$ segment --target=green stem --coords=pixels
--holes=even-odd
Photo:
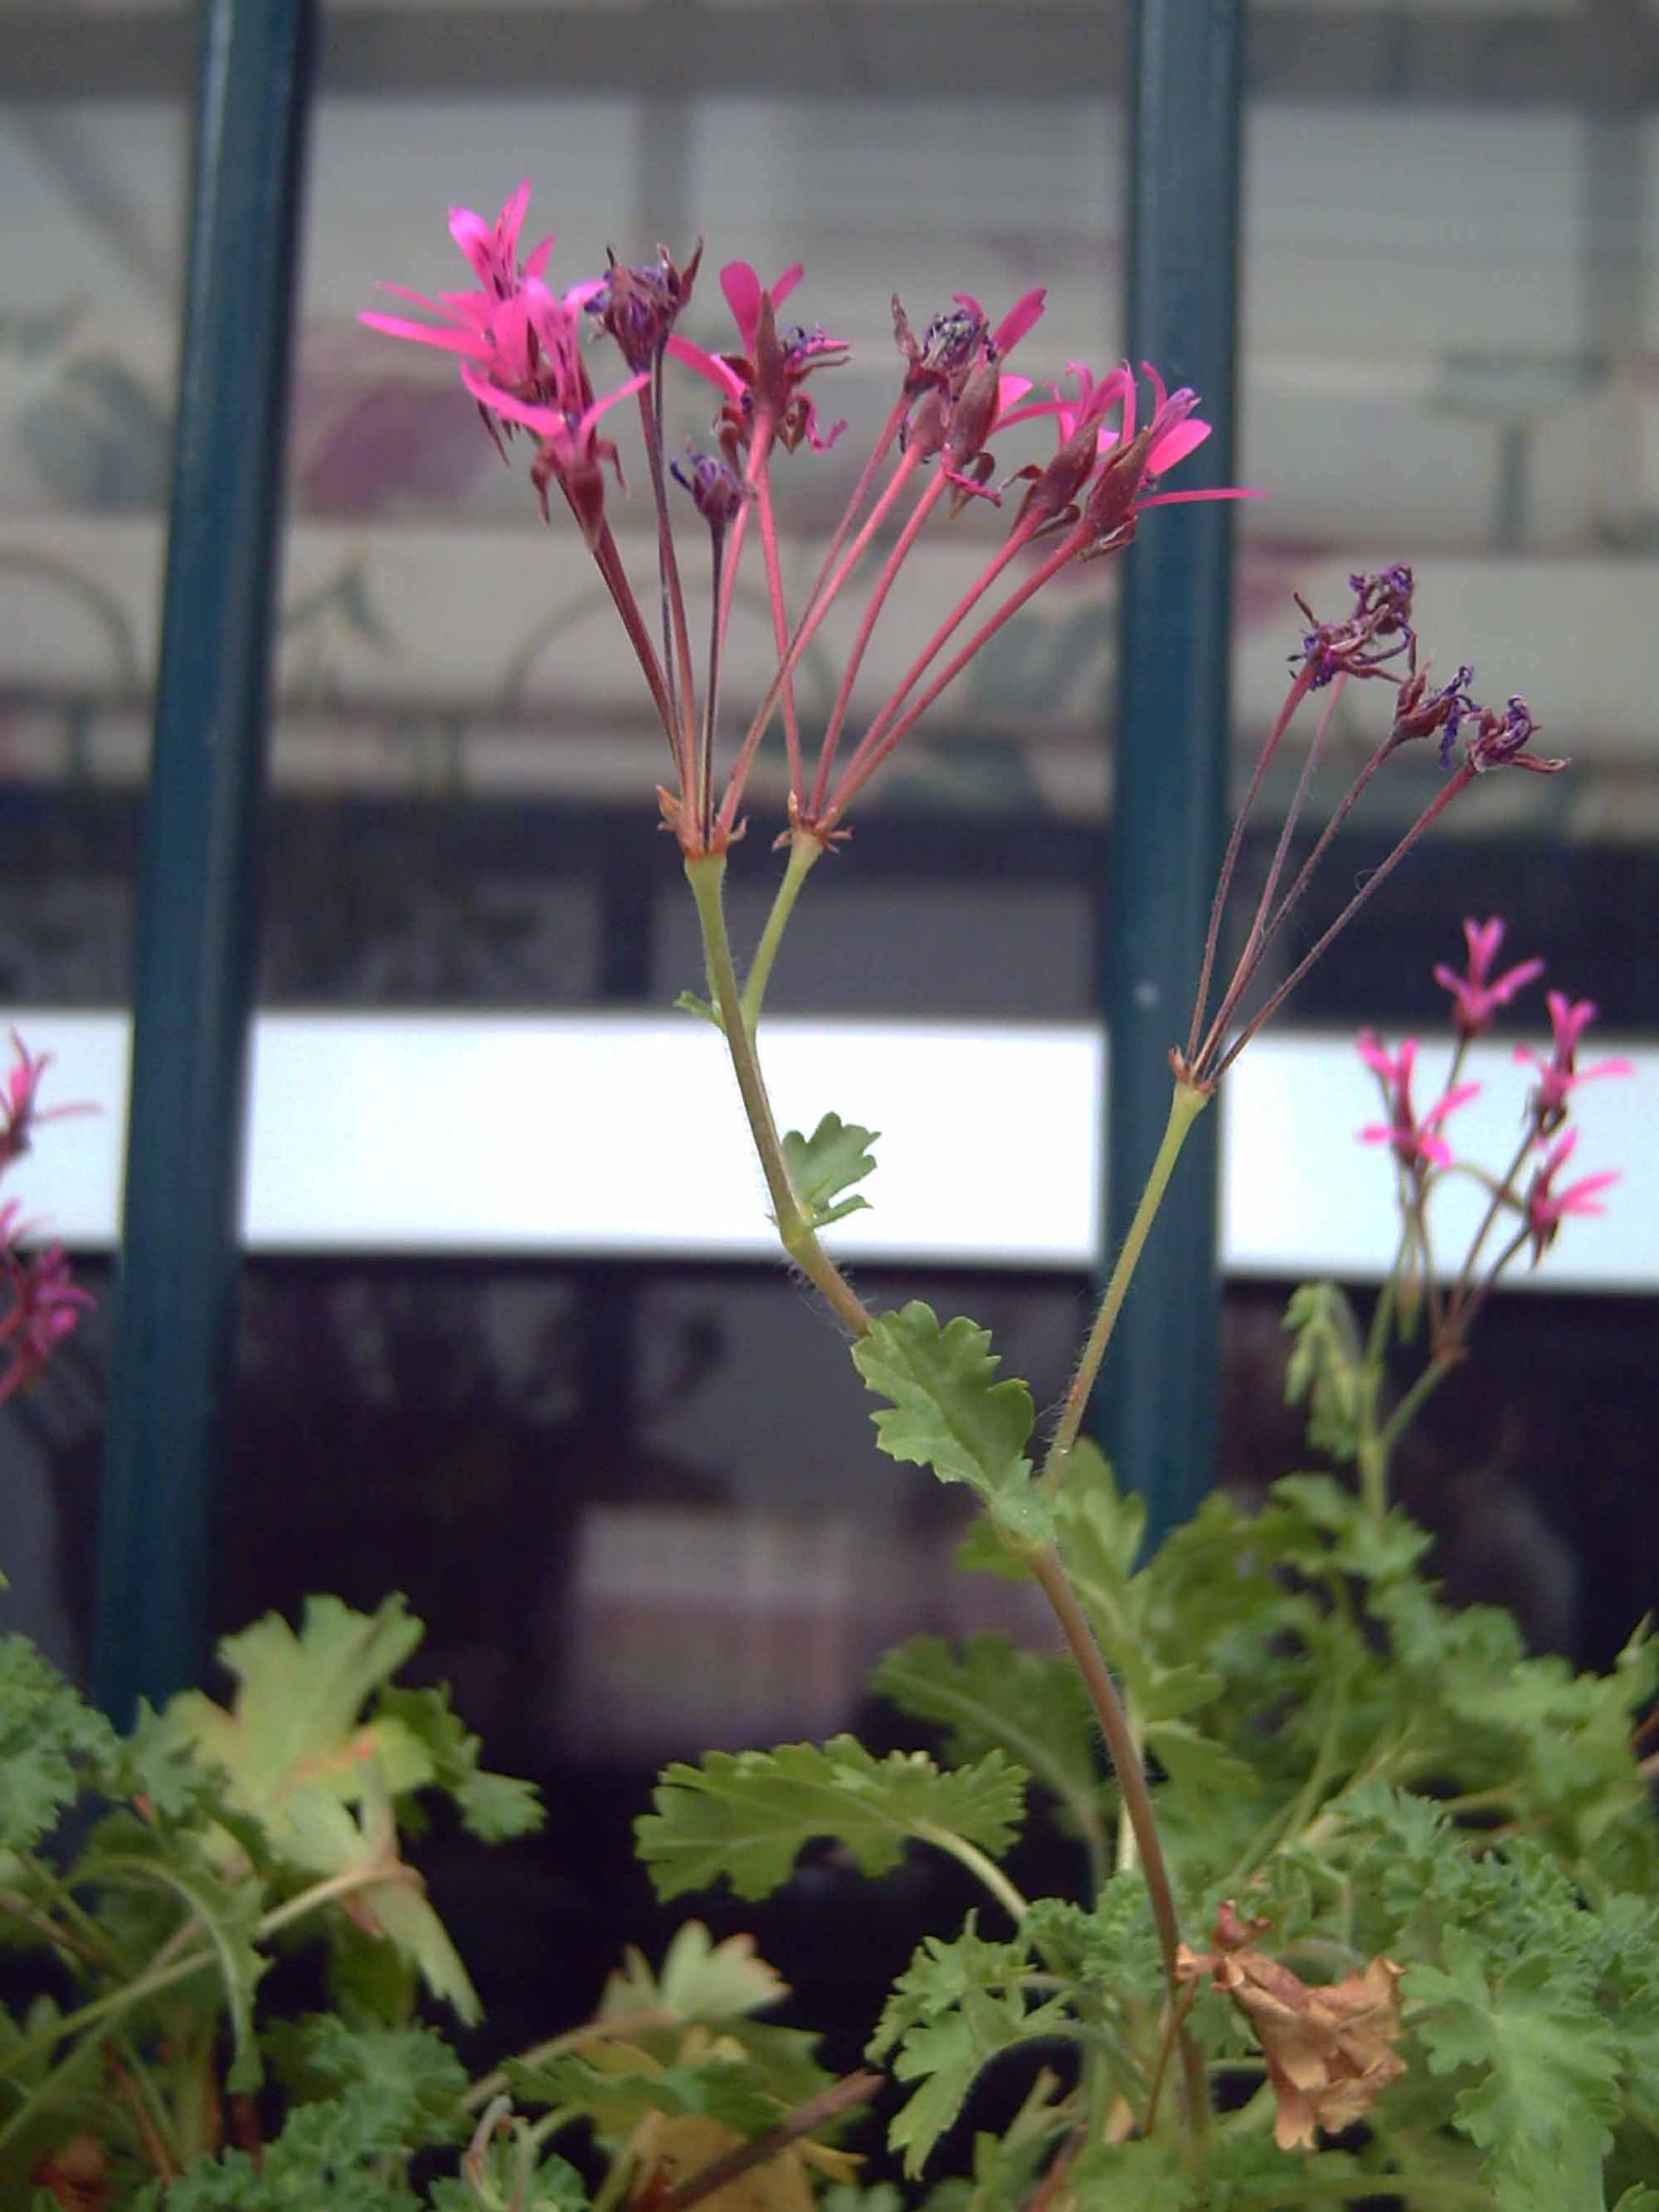
[[[742,993],[743,1019],[751,1038],[757,1030],[769,977],[783,934],[805,880],[825,848],[811,832],[795,829],[792,833],[788,862],[756,950]]]
[[[185,2157],[173,2118],[132,2038],[123,2030],[112,2039],[117,2045],[121,2063],[130,2079],[157,2142],[179,2167],[190,2161]]]
[[[1170,2006],[1180,2006],[1184,1990],[1176,1975],[1180,1932],[1172,1887],[1148,1787],[1127,1717],[1057,1553],[1050,1547],[1031,1556],[1031,1570],[1054,1613],[1084,1682],[1102,1729],[1123,1799],[1125,1815],[1133,1831],[1158,1936]],[[1184,2028],[1178,2038],[1187,2095],[1188,2129],[1200,2141],[1209,2124],[1209,2100],[1200,2057]]]
[[[198,1924],[193,1918],[182,1923],[161,1947],[147,1973],[54,2021],[48,2027],[10,2046],[0,2079],[9,2079],[36,2053],[52,2051],[72,2034],[105,2021],[115,2021],[140,2004],[216,1963],[216,1954],[211,1946],[175,1956]],[[263,1916],[251,1932],[256,1943],[334,1898],[387,1878],[386,1869],[380,1864],[348,1870],[325,1879]],[[55,2078],[75,2061],[73,2054],[33,2088],[0,2131],[0,2148],[3,2148],[52,2094]]]
[[[1023,1920],[1029,1908],[1028,1900],[990,1857],[969,1840],[946,1828],[921,1820],[914,1825],[912,1833],[951,1856],[976,1876],[1018,1924]]]
[[[1042,1480],[1050,1495],[1060,1486],[1124,1298],[1187,1135],[1208,1102],[1210,1092],[1177,1079],[1163,1139],[1069,1386],[1056,1431],[1045,1461]]]
[[[1450,1370],[1452,1361],[1432,1358],[1393,1411],[1379,1434],[1376,1442],[1384,1456],[1384,1474],[1392,1451],[1420,1409]]]
[[[708,975],[745,1113],[773,1205],[775,1223],[786,1251],[856,1337],[868,1334],[871,1316],[818,1241],[793,1192],[782,1155],[781,1145],[744,1010],[724,918],[722,896],[724,855],[687,855],[684,866],[697,906]]]
[[[1381,1380],[1379,1370],[1369,1370],[1370,1390],[1365,1431],[1358,1442],[1357,1460],[1362,1502],[1368,1515],[1379,1524],[1387,1516],[1389,1504],[1389,1477],[1393,1452],[1413,1420],[1455,1364],[1454,1358],[1437,1357],[1431,1358],[1382,1425],[1376,1422],[1376,1400]]]

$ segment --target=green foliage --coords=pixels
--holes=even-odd
[[[557,2154],[539,2154],[537,2141],[522,2122],[510,2121],[505,2129],[495,2130],[469,2156],[465,2179],[438,2178],[430,2185],[429,2200],[432,2212],[583,2212],[588,2202],[587,2190],[576,2169]]]
[[[945,1772],[922,1753],[895,1752],[878,1761],[850,1735],[840,1735],[823,1747],[790,1744],[769,1752],[708,1753],[698,1766],[677,1762],[666,1769],[653,1794],[654,1810],[635,1823],[638,1850],[661,1899],[708,1887],[724,1876],[742,1898],[763,1898],[787,1880],[801,1848],[814,1838],[833,1838],[847,1849],[863,1874],[884,1875],[899,1863],[906,1840],[957,1838],[996,1857],[1012,1844],[1023,1809],[1024,1774],[997,1751],[969,1766]]]
[[[535,1785],[520,1779],[484,1771],[479,1766],[480,1739],[468,1731],[451,1707],[447,1686],[415,1690],[394,1686],[381,1688],[374,1705],[375,1724],[401,1729],[427,1753],[427,1771],[406,1787],[435,1786],[455,1802],[467,1830],[485,1843],[495,1843],[537,1831],[545,1817]]]
[[[930,1307],[915,1300],[897,1312],[879,1316],[851,1354],[869,1389],[890,1401],[890,1408],[872,1415],[880,1449],[898,1461],[928,1465],[942,1481],[966,1483],[976,1493],[1000,1527],[1025,1543],[1043,1540],[1050,1525],[1045,1503],[1030,1482],[1031,1463],[1024,1453],[1035,1418],[1028,1385],[1018,1380],[994,1380],[1000,1360],[989,1352],[990,1333],[960,1316],[941,1327]]]
[[[601,2143],[619,2145],[652,2113],[707,2118],[741,2136],[754,2136],[777,2124],[784,2106],[757,2078],[741,2047],[707,2049],[696,2057],[668,2064],[658,2063],[636,2047],[600,2045],[592,2056],[568,2055],[538,2065],[508,2064],[508,2084],[516,2099],[548,2106],[589,2122]]]
[[[295,2106],[257,2162],[240,2149],[196,2163],[163,2191],[159,2183],[137,2193],[131,2212],[417,2212],[421,2203],[400,2170],[409,2154],[465,2140],[468,2125],[460,2103],[467,2085],[465,2069],[442,2040],[427,2028],[355,2029],[325,2015],[307,2024],[306,2056],[309,2069],[330,2087],[330,2095]]]
[[[1453,2124],[1488,2154],[1482,2172],[1503,2204],[1524,2212],[1603,2212],[1602,2165],[1620,2109],[1619,2052],[1587,1978],[1547,1956],[1527,1957],[1495,1972],[1479,1931],[1454,1926],[1444,1932],[1442,1967],[1423,1965],[1411,1970],[1405,1985],[1431,2073],[1458,2075],[1464,2082],[1452,2102]]]
[[[609,1978],[598,2010],[600,2020],[663,2010],[678,2022],[730,2022],[769,2007],[787,1995],[787,1986],[773,1968],[757,1955],[753,1937],[738,1934],[715,1944],[703,1923],[694,1920],[683,1923],[672,1940],[659,1971],[653,1971],[637,1948],[626,1949],[623,1966]]]
[[[0,1639],[0,1855],[30,1851],[54,1826],[62,1810],[110,1767],[114,1757],[117,1740],[107,1723],[88,1705],[24,1637],[9,1636]]]
[[[876,1163],[869,1149],[880,1133],[843,1123],[836,1114],[826,1113],[809,1137],[791,1130],[781,1136],[781,1149],[789,1182],[811,1228],[821,1228],[869,1205],[861,1194],[844,1197],[841,1194],[873,1172]]]
[[[477,1747],[438,1691],[400,1692],[388,1680],[422,1634],[397,1599],[366,1617],[326,1598],[312,1603],[299,1634],[273,1617],[226,1644],[222,1653],[239,1684],[228,1708],[191,1692],[158,1715],[144,1707],[123,1740],[18,1638],[0,1644],[0,1740],[7,1747],[0,1795],[0,1933],[47,1956],[58,1995],[38,1996],[21,2019],[0,2010],[0,2202],[22,2202],[40,2162],[81,2136],[108,2159],[103,2184],[123,2212],[153,2160],[141,2109],[199,2143],[203,2113],[261,2083],[263,2045],[276,2053],[294,2104],[250,2203],[304,2202],[299,2179],[333,2174],[328,2203],[375,2209],[413,2201],[394,2175],[363,2165],[434,2142],[417,2074],[454,2124],[465,2076],[445,2045],[407,2026],[413,1967],[464,2013],[477,2008],[464,1968],[399,1846],[398,1815],[414,1814],[416,1791],[446,1790],[476,1834],[519,1834],[538,1818],[533,1791],[480,1769]],[[328,1936],[343,2011],[303,2035],[283,2022],[262,2033],[256,2010],[275,1948]],[[167,2203],[240,2204],[251,2186],[246,2163],[230,2153],[180,2181]],[[128,2087],[112,2095],[111,2065]],[[382,2151],[362,2148],[376,2128]]]
[[[990,1942],[978,1936],[971,1917],[963,1933],[952,1942],[927,1938],[897,1980],[867,2051],[872,2060],[890,2057],[896,2078],[920,2085],[892,2121],[888,2139],[902,2153],[907,2176],[919,2174],[942,2134],[954,2123],[979,2073],[994,2059],[1022,2045],[1076,2039],[1081,2033],[1066,1995],[1040,1998],[1027,1987],[1034,1967],[1026,1942]]]
[[[927,1938],[895,1986],[866,2054],[874,2061],[890,2057],[896,2078],[919,2085],[892,2122],[889,2141],[904,2154],[907,2173],[919,2173],[943,2134],[955,2123],[982,2069],[1001,2056],[1029,2045],[1088,2051],[1122,2091],[1139,2098],[1146,2087],[1134,2039],[1160,2009],[1164,1986],[1158,1948],[1145,1886],[1136,1873],[1114,1875],[1091,1910],[1050,1898],[1032,1905],[1012,1941],[992,1942],[979,1936],[973,1916],[955,1942]],[[1051,2109],[1052,2076],[1042,2096],[1030,2100],[1013,2133],[1027,2148],[1070,2124],[1065,2111]],[[975,2163],[982,2186],[994,2166],[1005,2180],[1010,2136],[1003,2136],[998,2151],[981,2145]],[[1016,2172],[1026,2174],[1024,2153],[1012,2160]]]
[[[157,1892],[206,1942],[230,2027],[233,2051],[227,2086],[234,2093],[258,2088],[263,2074],[252,2021],[254,1991],[267,1963],[255,1943],[258,1893],[250,1884],[228,1880],[189,1840],[172,1844],[130,1815],[101,1825],[91,1850],[77,1869],[77,1881],[95,1891],[126,1887]],[[125,1849],[109,1848],[118,1838]]]
[[[449,1789],[472,1830],[489,1839],[524,1832],[539,1817],[532,1790],[478,1771],[476,1747],[439,1692],[389,1690],[390,1678],[411,1654],[424,1632],[396,1595],[366,1616],[327,1596],[307,1601],[299,1632],[275,1613],[222,1644],[219,1656],[238,1685],[228,1709],[195,1692],[173,1698],[162,1719],[172,1741],[222,1771],[227,1806],[258,1824],[276,1856],[300,1874],[350,1884],[361,1911],[419,1969],[429,1989],[469,2021],[478,2017],[478,2002],[459,1954],[398,1854],[394,1800],[433,1784]]]
[[[1287,1364],[1285,1394],[1287,1405],[1307,1401],[1307,1439],[1313,1448],[1343,1461],[1352,1461],[1358,1455],[1364,1403],[1364,1346],[1350,1302],[1336,1285],[1318,1283],[1301,1285],[1291,1297],[1282,1325],[1297,1338]]]
[[[1024,1651],[1000,1633],[973,1637],[955,1648],[936,1637],[915,1637],[884,1657],[872,1677],[871,1688],[908,1714],[946,1728],[943,1754],[951,1764],[969,1763],[994,1749],[1006,1753],[1085,1822],[1093,1823],[1099,1778],[1094,1745],[1096,1723],[1076,1668],[1061,1655]]]
[[[1133,2212],[1284,2212],[1286,2206],[1317,2208],[1317,2212],[1338,2212],[1355,2201],[1366,2169],[1358,2157],[1327,2149],[1311,2161],[1304,2150],[1280,2150],[1270,2132],[1235,2128],[1212,2132],[1200,2169],[1182,2158],[1179,2146],[1163,2139],[1091,2144],[1081,2153],[1068,2177],[1080,2203],[1133,2207]],[[1381,2200],[1390,2195],[1385,2180],[1378,2180],[1375,2195]]]

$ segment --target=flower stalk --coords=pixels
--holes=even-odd
[[[774,1115],[743,1005],[743,996],[730,947],[723,909],[724,855],[708,854],[686,856],[684,868],[697,908],[708,973],[746,1116],[773,1207],[775,1224],[785,1249],[855,1337],[869,1333],[869,1313],[821,1244],[791,1185]]]

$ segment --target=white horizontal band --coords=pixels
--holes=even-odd
[[[692,1016],[271,1015],[258,1020],[244,1243],[253,1252],[764,1259],[776,1249],[721,1040]],[[864,1210],[826,1232],[848,1260],[1088,1269],[1097,1259],[1103,1040],[1091,1028],[779,1019],[766,1025],[763,1049],[781,1127],[811,1129],[825,1110],[881,1132]],[[1254,1045],[1224,1086],[1224,1266],[1241,1275],[1377,1277],[1391,1261],[1395,1231],[1388,1155],[1355,1141],[1379,1110],[1376,1090],[1346,1036],[1271,1033]],[[102,1111],[46,1126],[0,1193],[71,1249],[109,1249],[118,1239],[130,1021],[121,1012],[0,1012],[54,1063],[42,1085],[44,1106],[96,1100]],[[1650,1139],[1659,1051],[1636,1052],[1637,1077],[1587,1084],[1574,1102],[1583,1134],[1561,1183],[1611,1167],[1623,1170],[1601,1219],[1571,1219],[1534,1279],[1540,1287],[1650,1290],[1659,1286],[1659,1156]],[[1463,1071],[1486,1088],[1446,1126],[1458,1155],[1501,1173],[1518,1138],[1528,1079],[1506,1043],[1477,1046]],[[1438,1251],[1455,1261],[1483,1202],[1474,1184],[1446,1187]],[[1443,1056],[1427,1048],[1419,1064],[1419,1109],[1432,1100]]]

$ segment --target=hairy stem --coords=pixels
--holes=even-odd
[[[928,1822],[917,1822],[913,1831],[919,1838],[957,1859],[958,1863],[975,1875],[1018,1924],[1030,1910],[1027,1899],[988,1855],[967,1839],[945,1828],[937,1827]]]
[[[826,848],[811,833],[798,829],[791,833],[790,853],[785,872],[768,916],[743,988],[742,1004],[744,1024],[752,1036],[757,1026],[769,977],[785,929],[808,873]]]
[[[1060,1486],[1124,1298],[1188,1133],[1208,1101],[1208,1093],[1182,1079],[1176,1083],[1165,1130],[1122,1247],[1118,1253],[1097,1311],[1069,1384],[1058,1426],[1046,1457],[1042,1480],[1051,1493]]]
[[[1180,1931],[1171,1884],[1146,1781],[1124,1709],[1057,1553],[1048,1547],[1031,1556],[1032,1571],[1052,1609],[1084,1682],[1102,1729],[1122,1795],[1125,1814],[1134,1832],[1158,1941],[1170,2006],[1179,2006],[1183,1990],[1176,1977]],[[1201,2059],[1184,2030],[1179,2039],[1191,2131],[1200,2138],[1208,2127],[1209,2101]]]
[[[743,1008],[743,1001],[726,927],[722,898],[724,860],[720,855],[687,855],[684,866],[697,906],[708,971],[746,1116],[774,1209],[774,1219],[785,1249],[856,1337],[866,1334],[872,1324],[868,1312],[823,1249],[801,1209],[790,1182],[771,1106]]]

